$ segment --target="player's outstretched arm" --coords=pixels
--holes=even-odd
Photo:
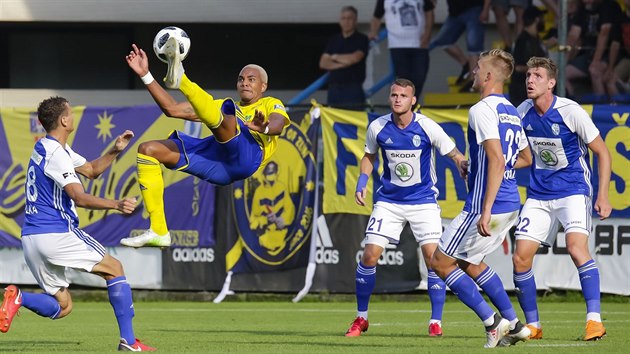
[[[374,162],[376,158],[376,154],[365,153],[360,163],[360,171],[361,173],[358,179],[355,194],[355,201],[358,205],[365,206],[365,201],[367,190],[367,184],[369,177],[373,170],[374,166]]]
[[[600,220],[606,219],[611,215],[612,207],[609,201],[608,195],[611,173],[611,156],[603,140],[599,134],[592,142],[588,144],[589,149],[594,153],[598,160],[598,172],[599,182],[598,195],[594,207],[600,216]]]
[[[113,147],[106,153],[93,161],[89,161],[75,169],[76,172],[90,179],[94,179],[101,175],[112,163],[117,156],[127,147],[134,134],[131,130],[126,130],[123,134],[119,135],[116,139]]]
[[[130,214],[135,210],[136,204],[136,198],[124,198],[120,200],[111,200],[98,197],[85,192],[82,185],[79,183],[70,183],[64,187],[64,190],[75,203],[77,206],[89,209],[110,209],[117,210],[125,214]]]
[[[128,65],[143,81],[147,89],[164,114],[170,117],[193,121],[200,121],[192,106],[189,102],[178,102],[150,75],[148,57],[145,51],[133,44],[132,49],[125,58]]]

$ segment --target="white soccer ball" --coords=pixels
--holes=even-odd
[[[160,60],[166,63],[168,62],[164,52],[164,47],[168,39],[172,37],[176,38],[179,44],[179,48],[181,56],[181,60],[185,59],[189,52],[191,44],[190,38],[186,32],[180,28],[174,26],[170,26],[162,29],[157,33],[154,39],[153,44],[153,48],[155,53]]]

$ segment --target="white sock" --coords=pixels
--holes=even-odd
[[[366,321],[368,318],[368,312],[366,311],[358,311],[357,313],[357,317],[361,317],[365,319]]]
[[[541,328],[541,325],[539,321],[530,323],[526,324],[529,325],[539,329]]]
[[[488,327],[493,325],[495,321],[494,322],[495,313],[493,313],[492,316],[485,320],[483,320],[483,323],[485,327]]]
[[[592,320],[592,321],[601,322],[601,315],[600,313],[590,312],[588,314],[587,312],[586,319],[587,321]]]

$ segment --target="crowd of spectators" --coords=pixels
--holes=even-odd
[[[485,31],[492,11],[501,41],[501,48],[514,54],[516,67],[508,88],[510,99],[516,106],[526,98],[524,78],[527,60],[533,56],[548,56],[561,50],[566,52],[565,88],[567,96],[577,100],[595,102],[611,102],[627,100],[630,90],[630,0],[567,0],[567,41],[565,46],[558,47],[558,30],[560,19],[560,0],[541,0],[535,5],[532,0],[448,0],[443,3],[435,0],[376,0],[368,35],[361,34],[357,28],[358,9],[350,5],[341,8],[340,33],[331,37],[320,59],[320,68],[330,72],[327,103],[332,106],[351,109],[365,107],[365,98],[362,85],[365,78],[366,58],[369,51],[369,41],[376,38],[383,24],[387,30],[390,58],[396,78],[406,78],[415,83],[417,102],[422,102],[422,92],[430,65],[430,51],[440,47],[462,67],[456,82],[461,92],[470,92],[473,72],[480,52],[491,48],[486,43]],[[448,15],[437,31],[433,31],[436,6],[447,6]],[[465,34],[466,51],[462,50],[456,43]],[[512,10],[514,20],[508,20]]]

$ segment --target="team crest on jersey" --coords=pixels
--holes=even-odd
[[[418,135],[414,135],[412,139],[413,144],[415,147],[419,147],[421,143],[421,137]]]
[[[409,164],[405,162],[400,162],[402,163],[398,163],[395,167],[395,172],[396,176],[402,181],[405,182],[409,180],[413,175],[414,171],[413,172],[413,167]]]
[[[551,126],[552,131],[556,136],[559,135],[560,131],[560,128],[558,124],[557,123],[553,123]]]
[[[234,216],[244,248],[244,252],[251,254],[257,261],[270,266],[280,265],[288,261],[309,239],[312,224],[316,177],[315,162],[311,147],[311,142],[293,122],[278,139],[278,148],[272,157],[253,176],[243,181],[238,181],[233,184]]]

